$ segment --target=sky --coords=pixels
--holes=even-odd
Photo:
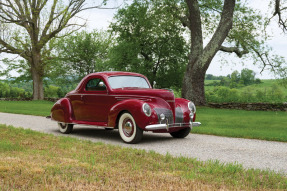
[[[225,76],[231,73],[236,70],[240,71],[244,68],[252,69],[256,73],[256,77],[262,79],[273,79],[275,76],[268,71],[263,71],[260,75],[261,68],[252,64],[252,59],[243,61],[233,54],[229,54],[227,58],[225,53],[226,62],[222,62],[221,59],[220,54],[217,54],[211,63],[209,69],[207,70],[207,74],[212,74],[218,76],[220,75]],[[104,30],[108,29],[109,24],[113,21],[113,17],[117,10],[118,9],[94,9],[82,12],[80,16],[87,19],[87,26],[84,30],[102,29]],[[269,34],[273,34],[273,38],[266,42],[269,45],[273,48],[273,52],[281,56],[285,56],[287,49],[287,34],[283,34],[282,30],[278,27],[276,18],[273,19],[269,28],[268,27]],[[255,8],[262,12],[262,14],[266,14],[269,10],[268,9],[268,2],[270,1],[264,0],[247,0],[251,7]],[[108,6],[109,7],[119,7],[122,5],[121,1],[114,0],[110,0]]]

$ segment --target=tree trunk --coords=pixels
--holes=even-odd
[[[37,51],[33,52],[31,67],[31,71],[33,83],[33,100],[43,100],[44,98],[43,78],[43,69],[41,65],[41,56],[40,52],[35,52]]]
[[[32,68],[32,72],[33,86],[33,100],[43,100],[44,98],[43,80],[42,76],[39,74],[35,68]]]
[[[197,105],[206,105],[204,85],[205,74],[213,58],[221,46],[228,34],[230,29],[232,28],[234,7],[235,7],[235,0],[225,0],[222,13],[221,18],[216,30],[208,44],[203,49],[203,42],[201,22],[201,15],[198,2],[197,0],[186,0],[187,5],[188,9],[188,13],[187,17],[189,21],[189,27],[191,34],[191,42],[189,60],[186,71],[184,76],[182,88],[182,97],[188,99],[192,101]]]
[[[205,97],[204,82],[206,70],[202,68],[198,68],[192,67],[190,66],[196,66],[197,63],[192,63],[190,62],[187,67],[187,69],[184,76],[182,90],[182,97],[188,99],[192,101],[197,105],[204,105],[206,104]]]

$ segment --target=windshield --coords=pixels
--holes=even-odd
[[[122,88],[127,87],[146,88],[150,88],[148,83],[144,78],[137,76],[112,76],[108,78],[109,83],[112,89]]]

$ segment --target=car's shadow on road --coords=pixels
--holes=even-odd
[[[102,128],[84,127],[75,127],[70,135],[74,136],[72,137],[87,139],[93,141],[106,142],[121,143],[123,142],[121,138],[117,129],[113,130],[107,130]],[[143,137],[140,143],[151,144],[159,142],[163,142],[170,141],[174,140],[169,133],[158,133],[144,132]],[[59,134],[61,134],[58,130],[54,130],[54,133]]]

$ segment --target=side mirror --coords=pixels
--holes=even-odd
[[[104,81],[103,83],[102,80],[99,84],[99,87],[105,87]]]

